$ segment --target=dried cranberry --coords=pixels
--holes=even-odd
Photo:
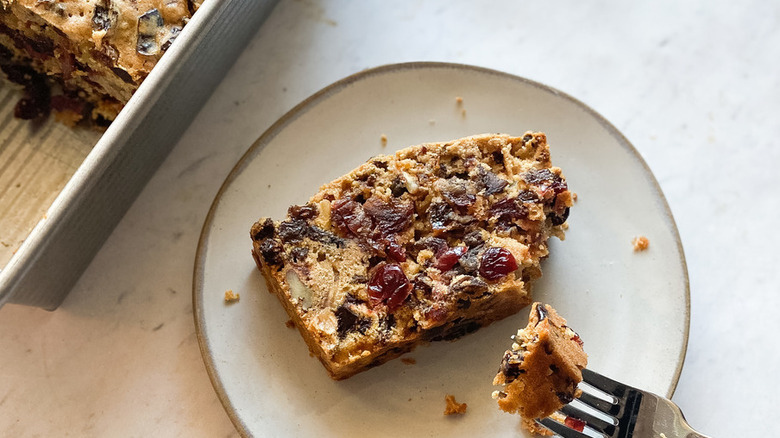
[[[375,306],[381,303],[386,304],[390,312],[396,310],[410,294],[412,286],[408,279],[399,265],[385,263],[377,266],[368,284],[368,292],[371,304]]]
[[[503,222],[509,222],[527,217],[528,211],[524,205],[518,203],[516,198],[507,198],[499,201],[489,208],[489,216],[497,218],[498,221]]]
[[[497,280],[506,276],[516,270],[518,266],[514,257],[508,249],[497,247],[490,247],[483,253],[479,270],[481,276],[489,280]]]
[[[582,420],[569,416],[567,416],[564,421],[564,424],[571,429],[575,430],[579,432],[583,432],[585,425],[586,427],[586,422]]]
[[[397,243],[396,239],[392,235],[389,238],[385,240],[385,251],[388,256],[395,261],[399,262],[403,262],[406,258],[406,252],[403,246]]]
[[[539,187],[542,192],[547,192],[553,195],[557,195],[567,190],[568,189],[567,184],[559,175],[557,175],[548,169],[539,169],[541,170],[528,171],[523,177],[526,182]]]
[[[464,246],[458,246],[456,247],[447,249],[442,251],[441,254],[437,254],[436,262],[433,266],[443,272],[447,271],[453,268],[460,258],[462,256],[467,252],[467,248]]]

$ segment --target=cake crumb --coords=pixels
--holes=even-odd
[[[388,139],[386,135],[384,134],[383,133],[380,137],[381,144],[383,147],[387,146]]]
[[[224,296],[224,301],[229,303],[232,302],[239,301],[240,297],[240,294],[236,293],[231,290],[226,290]]]
[[[462,117],[464,117],[465,119],[466,115],[466,109],[464,109],[466,108],[462,109],[461,114],[462,112]]]
[[[434,124],[435,126],[436,120],[434,119],[430,119],[429,121],[429,125],[433,126]]]
[[[285,326],[292,329],[293,328],[295,328],[295,324],[292,319],[288,319],[285,323]]]
[[[635,252],[639,252],[648,249],[649,245],[649,241],[647,237],[643,236],[636,236],[632,241],[633,248]]]
[[[446,407],[444,411],[444,415],[465,414],[467,407],[467,403],[458,403],[453,395],[446,395],[445,397]]]
[[[409,357],[405,357],[400,359],[402,363],[409,365],[413,365],[416,364],[416,360],[413,358]]]
[[[575,192],[573,192],[571,193],[572,199],[575,203],[578,199],[578,194]]]
[[[456,96],[455,100],[457,105],[459,106],[462,105],[463,101],[463,98],[460,96]]]

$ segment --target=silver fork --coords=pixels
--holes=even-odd
[[[707,438],[706,436],[695,431],[689,426],[678,406],[666,398],[620,383],[585,368],[582,372],[584,382],[604,393],[599,398],[591,388],[583,387],[583,393],[577,400],[604,414],[605,419],[597,414],[592,414],[571,404],[565,405],[560,411],[563,415],[581,420],[591,429],[602,436],[612,438],[656,438],[660,437],[673,438]],[[589,438],[591,435],[580,432],[548,417],[537,421],[538,423],[564,438]]]

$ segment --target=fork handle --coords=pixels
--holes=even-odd
[[[680,408],[673,402],[665,398],[659,397],[655,421],[655,428],[665,434],[667,438],[710,438],[694,430],[687,422]]]

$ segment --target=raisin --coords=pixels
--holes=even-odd
[[[443,230],[447,229],[447,225],[452,222],[452,209],[446,203],[432,203],[428,210],[430,224],[434,230]]]
[[[464,293],[477,296],[483,294],[488,291],[488,284],[481,279],[468,275],[464,275],[457,278],[450,286],[451,291],[455,293]]]
[[[478,183],[481,189],[484,190],[486,196],[500,192],[508,185],[507,181],[502,179],[492,172],[481,167],[479,167],[479,178]]]
[[[340,338],[344,338],[346,334],[354,331],[358,331],[364,334],[370,326],[371,322],[369,319],[361,318],[353,313],[346,307],[342,305],[335,312],[337,320],[337,331]]]
[[[542,192],[546,193],[550,193],[554,196],[566,191],[568,188],[567,183],[558,175],[557,175],[548,169],[540,169],[527,172],[522,178],[528,183],[539,187]]]
[[[397,198],[402,196],[403,194],[408,192],[407,188],[404,181],[400,177],[396,177],[391,183],[390,188],[392,195]]]
[[[461,256],[462,256],[467,252],[467,248],[464,246],[459,246],[446,249],[436,256],[436,261],[433,266],[442,272],[446,272],[453,268],[458,262]]]
[[[556,394],[560,402],[565,405],[573,401],[573,394],[566,392],[557,392]]]
[[[365,212],[361,204],[352,200],[346,199],[341,199],[332,203],[331,212],[332,222],[340,232],[348,236],[364,237],[368,235],[372,226],[371,219]]]
[[[290,253],[292,258],[294,262],[299,263],[305,260],[307,256],[309,251],[308,248],[302,247],[296,247]]]
[[[484,242],[482,235],[480,231],[472,231],[464,236],[463,241],[469,248],[473,248],[482,245]]]
[[[121,68],[117,67],[111,67],[111,69],[117,77],[118,77],[124,82],[129,84],[136,85],[136,83],[128,72]]]
[[[479,252],[482,246],[478,246],[471,249],[463,256],[459,260],[459,265],[463,268],[464,272],[470,274],[474,274],[478,272],[479,266],[478,252]]]
[[[370,298],[371,304],[375,306],[381,303],[386,304],[389,311],[392,312],[396,310],[410,294],[412,286],[402,269],[399,265],[395,264],[384,263],[377,266],[371,277],[368,286],[368,293]]]
[[[496,247],[490,247],[482,255],[479,271],[481,276],[489,280],[494,281],[503,278],[516,270],[518,266],[514,257],[511,252],[504,248]]]
[[[552,225],[557,226],[562,224],[567,220],[569,215],[570,209],[569,207],[566,207],[564,211],[561,215],[559,215],[555,213],[550,213],[546,216],[551,219]]]
[[[262,223],[258,222],[258,224],[253,227],[252,232],[252,236],[254,240],[261,240],[273,237],[275,230],[273,222],[270,218],[266,218]]]
[[[385,251],[388,256],[395,261],[399,262],[403,262],[406,258],[406,252],[403,246],[397,243],[396,239],[392,236],[384,241]]]
[[[308,226],[306,229],[306,236],[315,241],[325,244],[330,245],[334,245],[340,248],[345,246],[345,241],[332,233],[316,226]]]
[[[307,204],[302,206],[295,205],[291,206],[288,210],[288,214],[291,218],[298,219],[309,219],[313,218],[317,216],[318,212],[316,207],[310,204]]]
[[[377,237],[384,238],[391,234],[398,233],[409,227],[412,223],[413,219],[414,207],[412,203],[408,202],[404,202],[396,199],[392,199],[388,202],[383,201],[375,196],[365,202],[363,207],[366,213],[375,222],[375,231],[380,235]]]
[[[267,239],[260,244],[259,248],[260,252],[267,264],[274,264],[274,265],[282,263],[281,256],[283,249],[282,244],[278,240],[274,239]]]
[[[19,100],[14,109],[14,117],[24,120],[30,120],[47,117],[50,112],[51,92],[44,76],[30,70],[28,75],[25,76],[26,80],[24,84],[24,97]],[[7,72],[6,68],[3,69]]]
[[[442,196],[452,205],[457,208],[462,209],[466,208],[471,205],[476,201],[476,196],[468,191],[468,188],[464,182],[455,177],[447,180],[446,181],[442,190]]]
[[[419,251],[426,249],[428,249],[434,253],[434,255],[447,248],[447,244],[446,240],[440,238],[434,237],[424,237],[415,244],[416,249]]]
[[[299,241],[306,237],[308,229],[308,225],[305,221],[293,219],[281,222],[278,228],[278,234],[284,243]]]
[[[498,222],[511,222],[515,220],[527,218],[528,213],[527,208],[523,205],[518,203],[516,198],[506,198],[497,202],[490,207],[489,212],[489,216],[496,218]]]
[[[497,151],[492,153],[492,157],[494,162],[499,165],[503,165],[504,163],[504,157],[502,152],[501,151]]]

